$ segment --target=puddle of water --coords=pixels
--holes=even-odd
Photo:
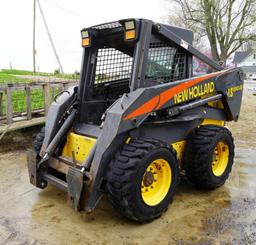
[[[236,148],[235,164],[234,164],[231,175],[226,184],[226,186],[230,189],[230,193],[232,197],[246,197],[255,198],[256,196],[256,183],[255,179],[256,173],[256,149],[254,148]]]

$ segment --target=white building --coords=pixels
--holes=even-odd
[[[251,79],[256,79],[256,51],[255,53],[253,52],[249,53],[244,51],[239,51],[235,53],[234,58],[232,63],[235,64],[236,67],[241,67],[246,76],[246,78]]]

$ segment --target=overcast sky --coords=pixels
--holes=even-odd
[[[72,1],[68,0],[40,0],[41,4],[43,10],[64,70],[66,73],[80,70],[81,56],[82,52],[81,43],[80,30],[85,27],[106,22],[132,17],[145,18],[160,22],[164,22],[168,13],[168,7],[165,0],[104,0],[90,0],[76,0]],[[0,49],[0,69],[6,68],[10,68],[10,61],[14,69],[33,70],[32,57],[32,30],[33,8],[33,0],[0,0],[0,26],[1,30]],[[58,66],[49,41],[38,7],[37,8],[36,37],[36,48],[37,52],[36,59],[40,71],[53,72]]]

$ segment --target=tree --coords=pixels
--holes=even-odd
[[[197,40],[206,36],[209,42],[213,59],[219,62],[226,64],[227,59],[236,51],[252,41],[256,41],[256,31],[255,33],[256,17],[255,13],[256,7],[256,0],[168,0],[174,2],[178,5],[180,9],[179,14],[174,15],[175,22],[180,21],[184,27],[188,28],[195,32]]]

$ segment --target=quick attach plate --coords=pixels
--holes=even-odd
[[[80,170],[76,168],[72,167],[69,167],[68,173],[66,177],[67,182],[68,186],[68,201],[70,206],[77,211],[81,210],[80,209],[80,200],[81,194],[85,185],[84,178],[84,173]]]

